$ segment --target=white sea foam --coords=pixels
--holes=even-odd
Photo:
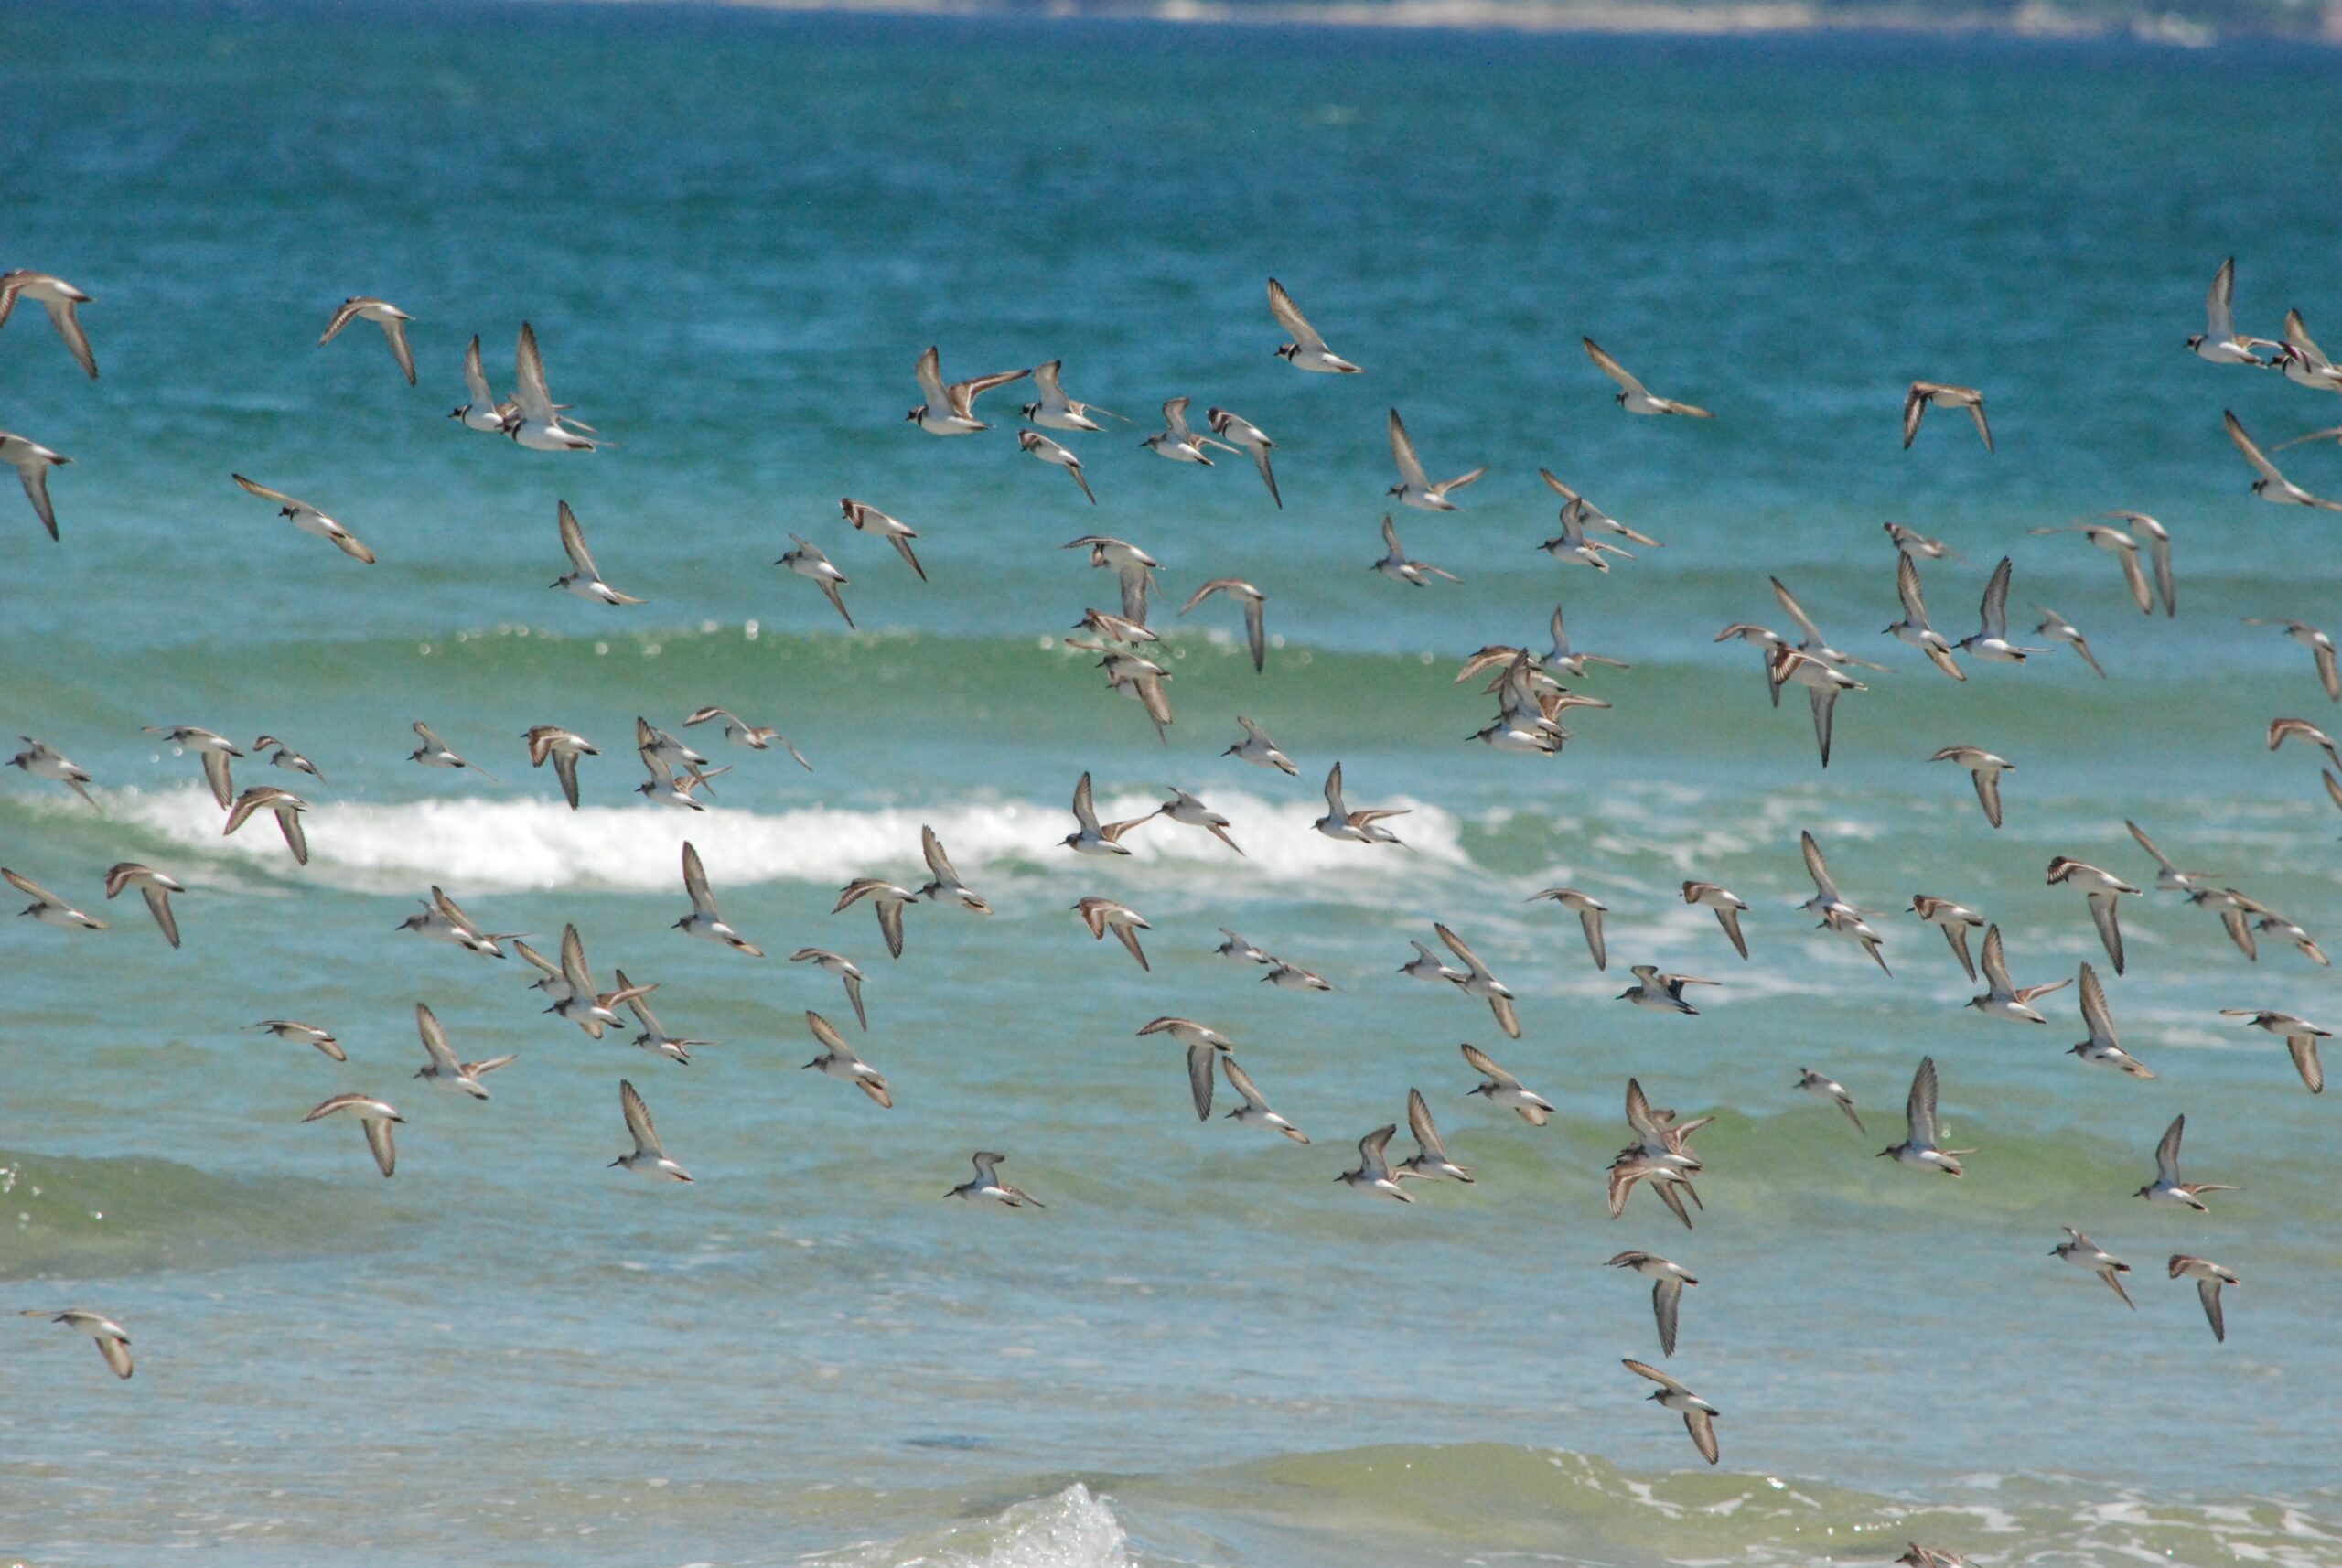
[[[1110,1507],[1079,1482],[1058,1493],[1015,1505],[994,1518],[897,1541],[863,1545],[804,1559],[839,1568],[1127,1568],[1131,1562],[1126,1534]]]
[[[920,825],[933,825],[962,875],[999,865],[1073,871],[1083,862],[1058,843],[1074,824],[1065,805],[1006,800],[936,807],[809,807],[766,812],[719,806],[701,814],[657,805],[569,809],[557,800],[467,796],[396,803],[314,802],[305,820],[312,859],[306,878],[361,892],[407,891],[434,881],[478,894],[572,887],[663,891],[676,883],[678,844],[690,838],[727,887],[775,880],[837,884],[861,875],[921,880]],[[1209,875],[1220,884],[1289,886],[1299,879],[1397,879],[1467,866],[1458,820],[1435,807],[1401,798],[1413,813],[1394,822],[1409,849],[1333,842],[1309,829],[1323,805],[1226,792],[1209,798],[1246,852],[1239,857],[1205,832],[1158,819],[1128,836],[1133,863]],[[294,869],[273,821],[263,814],[223,839],[220,810],[199,786],[153,793],[122,793],[106,799],[108,813],[160,834],[184,849],[263,868]],[[1154,810],[1160,798],[1132,791],[1099,800],[1104,820],[1133,819]]]

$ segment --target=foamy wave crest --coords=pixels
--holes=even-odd
[[[907,1568],[916,1564],[939,1568],[1131,1568],[1126,1533],[1112,1509],[1079,1482],[1058,1493],[1015,1505],[993,1519],[883,1544],[868,1544],[811,1557],[804,1561],[845,1568]]]
[[[863,875],[921,880],[920,825],[933,825],[963,875],[987,865],[1071,872],[1081,862],[1058,845],[1073,824],[1068,809],[1014,800],[941,807],[806,808],[764,812],[719,806],[699,814],[661,806],[567,808],[558,800],[467,797],[398,803],[316,802],[305,818],[311,855],[308,878],[361,892],[406,891],[434,881],[478,894],[580,886],[626,891],[665,890],[676,883],[679,843],[693,841],[725,886],[784,880],[833,885]],[[1412,814],[1394,822],[1409,848],[1338,843],[1310,830],[1323,806],[1231,793],[1212,798],[1245,854],[1240,858],[1203,831],[1158,819],[1127,837],[1133,862],[1206,873],[1219,880],[1269,886],[1301,878],[1403,877],[1467,866],[1458,820],[1438,808],[1402,799]],[[232,837],[221,837],[219,808],[199,786],[153,794],[113,795],[107,811],[188,849],[267,871],[294,869],[272,818],[258,815]],[[1134,819],[1152,811],[1160,799],[1134,791],[1099,800],[1103,820]]]

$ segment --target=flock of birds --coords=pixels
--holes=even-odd
[[[681,1063],[703,1042],[668,1032],[622,970],[604,987],[573,924],[550,960],[517,934],[489,931],[438,886],[401,929],[488,957],[521,956],[547,1008],[595,1038],[639,1026],[633,1044]],[[2105,988],[2089,961],[2072,980],[2015,984],[2000,926],[1954,899],[1918,893],[1908,911],[1941,932],[1987,1017],[2039,1026],[2049,1021],[2035,1004],[2075,983],[2087,1036],[2071,1054],[2143,1080],[2156,1075],[2120,1044]],[[1068,395],[1059,361],[946,383],[932,347],[914,367],[922,400],[906,418],[936,437],[983,434],[982,394],[1030,378],[1017,446],[1096,499],[1082,457],[1058,435],[1098,435],[1121,416]],[[1557,607],[1547,648],[1490,644],[1466,659],[1456,681],[1486,678],[1500,711],[1475,737],[1499,750],[1554,756],[1570,737],[1563,713],[1609,705],[1566,684],[1620,660],[1574,650]],[[1141,703],[1160,735],[1174,722],[1151,613],[1159,562],[1130,541],[1089,533],[1067,544],[1115,578],[1117,610],[1087,609],[1078,624],[1112,690]],[[1954,641],[1931,625],[1918,574],[1951,553],[1943,542],[1889,521],[1903,619],[1885,628],[1954,682],[1969,679],[1961,659],[2017,665],[2051,649],[2013,642],[2007,618],[2014,563],[2004,555],[1987,577],[1976,633]],[[1773,703],[1790,684],[1807,692],[1822,767],[1829,765],[1835,703],[1882,666],[1836,648],[1778,577],[1770,584],[1791,632],[1744,621],[1716,634],[1756,649]],[[606,442],[552,397],[535,332],[521,325],[510,400],[492,393],[475,336],[464,362],[468,398],[450,417],[536,451],[590,452]],[[1606,1172],[1612,1218],[1644,1187],[1689,1229],[1703,1165],[1691,1140],[1714,1119],[1656,1107],[1631,1079],[1624,1095],[1629,1139]],[[297,865],[308,862],[302,797],[271,783],[235,789],[233,764],[249,757],[325,783],[318,767],[272,735],[247,748],[208,728],[174,724],[151,732],[198,758],[230,834],[267,811]],[[2232,321],[2233,259],[2219,268],[2192,352],[2215,364],[2274,368],[2297,385],[2342,393],[2342,375],[2290,311],[2280,339],[2240,336]],[[2272,934],[2320,966],[2327,957],[2302,926],[2213,874],[2181,869],[2136,822],[2125,822],[2164,892],[2215,915],[2247,959]],[[1166,1015],[1137,1031],[1183,1047],[1193,1109],[1208,1120],[1220,1078],[1242,1102],[1229,1118],[1304,1145],[1309,1136],[1273,1107],[1218,1027]],[[930,827],[921,832],[925,882],[860,876],[842,888],[834,912],[868,904],[890,957],[902,957],[908,912],[929,906],[990,914]],[[1417,1153],[1394,1163],[1395,1122],[1368,1133],[1342,1181],[1361,1195],[1412,1203],[1411,1184],[1474,1180],[1450,1155],[1422,1092],[1410,1090],[1405,1116]],[[2037,533],[2074,532],[2115,556],[2138,610],[2177,614],[2171,532],[2151,516],[2121,510]],[[1209,467],[1215,451],[1247,456],[1279,508],[1273,438],[1252,421],[1218,406],[1194,429],[1185,396],[1169,399],[1145,449],[1172,461]],[[1229,820],[1184,789],[1137,819],[1101,822],[1086,772],[1074,788],[1066,848],[1084,856],[1128,856],[1131,834],[1158,821],[1204,831],[1240,855]],[[638,718],[634,741],[650,801],[696,812],[726,770],[675,733]],[[1521,1037],[1514,993],[1445,922],[1400,972],[1486,1002],[1504,1036]],[[1563,502],[1553,557],[1603,572],[1655,543],[1541,469]],[[1910,1081],[1904,1138],[1880,1153],[1915,1169],[1959,1178],[1972,1150],[1945,1147],[1936,1062],[1923,1058]],[[2116,974],[2125,969],[2120,908],[2144,891],[2115,872],[2060,854],[2045,880],[2079,893]],[[59,277],[19,270],[0,275],[0,327],[25,299],[41,305],[83,371],[99,372],[76,310],[91,297]],[[1842,895],[1814,837],[1800,841],[1815,895],[1801,907],[1891,974],[1872,910]],[[465,1062],[428,1005],[417,1004],[423,1080],[478,1101],[510,1056]],[[1486,468],[1432,481],[1395,407],[1386,417],[1399,505],[1444,513]],[[1327,775],[1317,833],[1367,849],[1400,843],[1397,809],[1351,809],[1338,761]],[[684,843],[680,873],[690,908],[675,928],[756,958],[763,951],[725,920],[697,849]],[[630,1080],[618,1092],[628,1146],[612,1165],[645,1176],[689,1183]],[[329,1097],[304,1119],[356,1121],[383,1176],[394,1174],[399,1109],[371,1093]],[[825,1017],[807,1012],[817,1069],[891,1107],[891,1083]],[[1274,351],[1301,372],[1357,375],[1272,278],[1267,305],[1290,338]],[[1660,1349],[1672,1357],[1687,1271],[1655,1251],[1622,1251],[1609,1264],[1649,1281]],[[2225,1186],[2181,1179],[2182,1114],[2160,1140],[2141,1199],[2200,1211]],[[605,579],[564,501],[556,513],[568,570],[551,585],[608,607],[642,604]],[[1708,1462],[1719,1460],[1714,1408],[1668,1372],[1628,1358]],[[1554,1107],[1484,1049],[1462,1046],[1478,1095],[1542,1127]],[[2272,1008],[2223,1009],[2283,1041],[2308,1090],[2322,1091],[2321,1026]],[[582,734],[538,724],[523,736],[532,766],[551,765],[569,806],[580,804],[580,761],[601,754]],[[320,345],[360,320],[378,326],[408,383],[417,381],[406,313],[385,300],[357,295],[335,310]],[[1583,346],[1628,414],[1709,419],[1709,410],[1656,393],[1589,338]],[[1981,390],[1922,380],[1904,398],[1901,438],[1910,447],[1929,408],[1964,408],[1988,452],[1993,444]],[[234,481],[298,528],[371,564],[374,552],[317,507],[235,474]],[[124,862],[105,875],[107,899],[136,887],[167,940],[177,947],[177,880],[157,867]],[[1252,664],[1265,671],[1267,594],[1244,579],[1220,576],[1195,589],[1181,617],[1220,596],[1241,608]],[[17,468],[37,516],[58,537],[48,476],[69,460],[29,438],[0,432],[0,457]],[[1718,982],[1638,963],[1620,999],[1664,1015],[1697,1015],[1688,993]],[[2230,413],[2226,431],[2256,474],[2251,490],[2270,503],[2342,510],[2285,478]],[[1093,939],[1112,935],[1144,970],[1145,917],[1121,899],[1090,896],[1075,907]],[[1954,744],[1933,757],[1969,773],[1986,821],[2000,828],[2007,757]],[[778,564],[811,581],[851,628],[846,576],[811,540],[795,536]],[[983,1206],[1041,1207],[998,1174],[1005,1155],[980,1150],[951,1197]],[[1325,979],[1226,931],[1217,953],[1287,989],[1327,990]],[[2214,1337],[2226,1339],[2222,1292],[2239,1277],[2210,1258],[2175,1254],[2167,1273],[2194,1283]],[[753,754],[779,746],[811,768],[787,736],[711,705],[683,719]],[[1746,960],[1746,901],[1720,884],[1685,880],[1683,903],[1711,910],[1735,953]],[[79,932],[108,925],[14,869],[4,870],[39,922]],[[77,1308],[46,1315],[91,1337],[119,1377],[132,1376],[128,1333],[103,1314]],[[91,777],[55,747],[27,736],[10,765],[90,797]],[[924,582],[913,527],[850,498],[843,521],[888,543]],[[2051,1255],[2099,1275],[2127,1306],[2126,1263],[2072,1230]],[[2342,806],[2342,749],[2307,720],[2284,716],[2269,725],[2268,746],[2305,740],[2332,763],[2324,788]],[[1536,894],[1578,915],[1591,962],[1606,970],[1606,904],[1575,887]],[[2342,703],[2335,643],[2306,623],[2255,619],[2309,649],[2327,698]],[[805,946],[790,955],[838,979],[863,1030],[866,971],[839,951]],[[1241,736],[1223,755],[1291,777],[1300,771],[1261,725],[1240,715]],[[1453,575],[1407,554],[1388,515],[1377,572],[1415,588]],[[487,774],[420,721],[413,763]],[[2106,674],[2079,628],[2039,606],[2038,635]],[[274,1017],[256,1027],[346,1061],[329,1028]],[[1853,1097],[1827,1074],[1801,1068],[1796,1088],[1829,1101],[1863,1129]],[[1936,1568],[1960,1558],[1914,1544],[1904,1563]],[[2342,441],[2342,428],[2295,438]]]

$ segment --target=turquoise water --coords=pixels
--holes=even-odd
[[[775,18],[633,7],[13,10],[0,19],[1,265],[70,277],[95,295],[85,381],[36,311],[0,328],[0,423],[77,459],[52,480],[61,544],[0,500],[7,731],[39,735],[90,768],[102,812],[12,771],[0,789],[0,859],[113,919],[89,938],[13,921],[1,932],[0,1291],[10,1307],[91,1306],[127,1325],[140,1357],[117,1385],[64,1330],[9,1317],[0,1547],[43,1563],[1798,1563],[1890,1557],[1911,1536],[1998,1562],[2342,1564],[2335,1108],[2218,1013],[2275,1005],[2331,1023],[2336,983],[2277,940],[2252,965],[2169,896],[2129,900],[2130,973],[2109,974],[2078,895],[2041,885],[2051,854],[2147,879],[2133,818],[2330,939],[2337,822],[2309,753],[2261,749],[2270,718],[2330,705],[2302,651],[2244,615],[2333,621],[2339,562],[2322,515],[2255,504],[2219,413],[2268,442],[2333,422],[2342,404],[2186,355],[2222,255],[2246,330],[2342,332],[2333,56],[1810,39],[1724,43]],[[2150,1084],[2084,1069],[2071,989],[2044,1030],[1961,1009],[1971,991],[1934,931],[1880,921],[1894,977],[1811,929],[1796,837],[1810,829],[1851,896],[1960,897],[2000,920],[2018,978],[2106,981]],[[1176,724],[1109,695],[1066,629],[1112,583],[1057,546],[1093,529],[1164,562],[1168,607],[1239,574],[1272,596],[1265,676],[1218,601],[1166,628]],[[1952,542],[1929,597],[1955,638],[1994,559],[2013,554],[2022,607],[2052,603],[2092,636],[2104,682],[2062,652],[1954,687],[1876,631],[1894,618],[1895,517]],[[514,964],[392,929],[440,883],[494,928],[656,981],[662,1021],[720,1042],[687,1069],[543,1017]],[[1016,391],[986,401],[994,431],[955,443],[909,430],[910,362],[940,343],[948,374],[1063,357],[1073,392],[1139,421],[1082,440],[1096,508],[1009,439]],[[1552,763],[1465,742],[1488,702],[1450,679],[1463,653],[1537,637],[1558,596],[1613,703]],[[193,762],[139,732],[199,723],[247,741],[263,729],[315,757],[312,861],[294,869],[266,821],[220,834]],[[1766,703],[1753,654],[1712,634],[1735,619],[1779,622],[1765,577],[1778,573],[1841,644],[1896,667],[1840,704],[1836,757],[1817,768],[1802,703]],[[718,810],[683,818],[630,795],[634,715],[671,726],[702,703],[781,725],[816,769],[722,753]],[[1639,1195],[1614,1224],[1601,1205],[1625,1079],[1703,1113],[1706,1211],[1687,1235]],[[524,317],[556,394],[618,445],[554,456],[448,422],[464,342],[483,337],[492,381]],[[1700,1276],[1671,1368],[1723,1410],[1724,1465],[1702,1465],[1618,1362],[1654,1352],[1647,1288],[1599,1265],[1627,1247],[1664,1251]],[[1166,1012],[1215,1022],[1311,1147],[1191,1118],[1175,1047],[1133,1036]],[[1404,513],[1410,552],[1457,573],[1418,593],[1367,571],[1390,481],[1383,410],[1395,403],[1436,476],[1492,465],[1453,516]],[[1480,1180],[1370,1204],[1331,1180],[1412,1085]],[[835,946],[864,962],[891,1112],[799,1068],[834,981],[781,961]],[[916,908],[899,963],[833,901],[861,875],[911,877],[931,822],[997,913]],[[2111,506],[2162,517],[2176,538],[2181,613],[2142,618],[2110,557],[2029,529]],[[1241,411],[1278,440],[1274,510],[1243,460],[1177,468],[1135,449],[1166,395]],[[1546,467],[1664,542],[1606,577],[1550,562]],[[1109,817],[1201,794],[1242,843],[1152,823],[1126,864],[1057,848],[1085,768]],[[1526,1036],[1393,972],[1445,918],[1520,993]],[[1923,1053],[1971,1174],[1955,1185],[1873,1160]],[[1302,378],[1273,359],[1261,280],[1282,276],[1362,378]],[[702,854],[760,963],[668,931],[681,840]],[[1330,843],[1308,832],[1323,769],[1344,762],[1353,805],[1401,804],[1410,852]],[[606,611],[548,592],[556,499],[581,517],[609,578],[650,602]],[[467,1059],[519,1052],[485,1105],[430,1093],[411,1008],[426,1001]],[[1714,423],[1628,420],[1575,346],[1588,332]],[[1985,387],[1999,451],[1955,411],[1905,454],[1900,389],[1916,375]],[[156,864],[188,883],[177,953],[131,905],[99,907],[103,870]],[[2186,1113],[2187,1174],[2246,1188],[2177,1217],[2127,1197]],[[573,814],[521,755],[532,724],[581,730],[604,750]],[[376,292],[418,317],[411,391],[363,323],[314,346],[335,301]],[[1561,1109],[1538,1131],[1469,1097],[1461,1040],[1488,1047]],[[331,1093],[364,1090],[409,1117],[386,1184],[354,1129],[298,1119]],[[604,1168],[624,1148],[616,1083],[643,1090],[688,1189]],[[305,497],[381,556],[364,568],[272,519],[230,471]],[[1724,981],[1696,1020],[1613,1002],[1645,961]],[[1209,953],[1221,924],[1324,974],[1329,995],[1265,988]],[[2137,1316],[2045,1253],[2079,1225],[2133,1264]],[[2005,827],[1928,755],[1955,740],[2014,758]],[[1047,1208],[981,1213],[940,1201],[979,1146]],[[2231,1266],[2228,1341],[2162,1273],[2174,1251]],[[1111,893],[1153,922],[1144,974],[1069,911]],[[793,532],[853,576],[845,633],[811,585],[773,567]],[[1612,906],[1606,975],[1565,912],[1525,900],[1572,881]],[[1743,964],[1681,880],[1721,880],[1754,904]],[[919,529],[925,585],[835,498],[880,505]],[[1291,781],[1220,757],[1242,712],[1301,763]],[[505,782],[403,760],[424,718]],[[1801,1064],[1848,1085],[1871,1136],[1789,1089]],[[335,1028],[349,1062],[245,1026],[270,1015]],[[2287,471],[2342,491],[2342,458],[2298,447]]]

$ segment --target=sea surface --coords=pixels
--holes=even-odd
[[[1823,39],[1714,42],[770,16],[661,6],[66,5],[0,13],[0,260],[78,282],[103,379],[86,381],[30,304],[0,330],[0,424],[54,446],[60,544],[0,496],[0,730],[41,736],[90,770],[97,810],[42,779],[0,777],[0,860],[113,923],[99,935],[0,924],[0,1305],[103,1309],[131,1328],[137,1376],[119,1384],[66,1328],[0,1318],[0,1550],[36,1563],[1276,1565],[1881,1563],[1913,1538],[1997,1563],[2342,1564],[2342,1123],[2227,1006],[2342,1015],[2342,986],[2273,936],[2252,964],[2175,894],[2123,899],[2130,972],[2117,978],[2054,854],[2154,883],[2122,824],[2338,940],[2337,832],[2313,746],[2263,747],[2272,716],[2335,720],[2306,651],[2242,616],[2342,621],[2335,519],[2256,502],[2219,413],[2272,444],[2342,417],[2342,401],[2186,354],[2213,270],[2234,252],[2242,329],[2274,337],[2287,306],[2342,339],[2342,57],[2315,50]],[[543,1015],[528,972],[397,929],[432,885],[548,951],[574,921],[602,979],[622,965],[696,1051],[686,1068]],[[2048,603],[2089,632],[2104,680],[2066,649],[1950,683],[1896,642],[1891,518],[1957,549],[1924,574],[1938,624],[1965,636],[1993,563],[2014,556],[2018,632]],[[1099,502],[1015,449],[1015,386],[985,397],[986,434],[937,441],[903,422],[928,344],[954,377],[1063,358],[1068,389],[1134,420],[1077,443]],[[2002,923],[2021,984],[2099,970],[2143,1082],[2078,1063],[2072,987],[2042,1028],[1989,1020],[1912,893],[1955,897]],[[1483,643],[1540,641],[1557,598],[1596,668],[1556,760],[1471,744],[1493,703],[1454,672]],[[1175,718],[1166,741],[1065,639],[1113,584],[1061,544],[1097,531],[1152,552]],[[1843,700],[1826,773],[1795,691],[1776,710],[1732,620],[1779,626],[1778,574],[1841,646],[1893,666]],[[140,728],[178,724],[285,737],[328,783],[242,762],[236,780],[301,787],[315,857],[296,869],[265,816],[228,838],[194,762]],[[602,452],[540,455],[449,421],[473,333],[503,394],[521,320]],[[1628,1076],[1709,1129],[1695,1231],[1639,1193],[1614,1223],[1602,1198]],[[813,770],[691,730],[725,772],[704,815],[644,801],[630,733],[713,703],[787,732]],[[1633,1246],[1692,1270],[1673,1371],[1724,1412],[1713,1471],[1619,1359],[1659,1359],[1646,1285],[1602,1263]],[[1177,1047],[1134,1032],[1165,1013],[1213,1022],[1309,1147],[1192,1114]],[[1334,1183],[1414,1086],[1477,1181],[1372,1201]],[[1489,464],[1455,514],[1401,513],[1407,550],[1463,579],[1413,590],[1374,575],[1396,405],[1435,478]],[[1166,396],[1236,408],[1275,435],[1282,510],[1241,456],[1205,471],[1138,450]],[[2136,613],[2113,556],[2029,530],[2116,507],[2154,513],[2175,537],[2178,615]],[[996,912],[916,907],[899,961],[835,890],[858,875],[917,880],[925,823]],[[1084,769],[1112,818],[1187,788],[1227,814],[1244,854],[1155,821],[1112,864],[1058,848]],[[1602,576],[1536,553],[1557,529],[1542,465],[1662,543]],[[1970,1174],[1955,1183],[1875,1159],[1925,1054]],[[1520,995],[1517,1043],[1472,999],[1395,972],[1446,920]],[[1883,934],[1891,978],[1799,911],[1805,830]],[[422,1000],[471,1059],[518,1052],[480,1104],[413,1082]],[[2159,1133],[2184,1111],[2189,1176],[2239,1185],[2201,1215],[2137,1202]],[[811,1072],[804,1009],[837,1021],[895,1086],[892,1112]],[[673,931],[687,837],[761,961]],[[1275,360],[1271,274],[1365,375],[1304,377]],[[1400,806],[1404,849],[1336,843],[1308,831],[1337,758],[1355,806]],[[1985,387],[1998,452],[1943,410],[1902,450],[1897,410],[1915,376]],[[1585,333],[1714,421],[1629,419],[1577,345]],[[690,1187],[619,1172],[618,1079],[640,1088]],[[1488,1047],[1560,1109],[1542,1130],[1469,1096],[1459,1042]],[[574,506],[625,609],[556,595],[556,499]],[[371,325],[315,343],[347,294],[385,295],[415,316],[413,391]],[[316,1102],[357,1089],[404,1111],[394,1180]],[[231,470],[318,504],[380,553],[361,567],[232,486]],[[182,950],[99,881],[123,859],[177,875]],[[543,722],[597,742],[575,813],[518,740]],[[1638,961],[1722,981],[1686,1019],[1617,1003]],[[1228,601],[1176,608],[1219,575],[1261,585],[1274,643],[1256,676]],[[1046,1208],[985,1212],[942,1199],[983,1147]],[[2128,1261],[2135,1312],[2047,1252],[2071,1224]],[[2179,1251],[2235,1269],[2223,1346],[2164,1260]],[[1303,994],[1211,954],[1223,924],[1332,983]],[[836,559],[859,632],[776,562],[796,533]],[[1143,910],[1150,972],[1070,912],[1090,893]],[[1608,972],[1539,889],[1562,883],[1610,904]],[[837,515],[845,495],[909,521],[929,580]],[[1998,832],[1939,746],[2012,758]],[[1677,884],[1714,879],[1750,902],[1746,963]],[[866,1035],[834,983],[787,953],[839,948],[868,970]],[[1271,729],[1299,779],[1224,757],[1241,713]],[[499,781],[407,762],[422,719]],[[2311,490],[2342,494],[2342,454],[2311,445],[2279,458]],[[272,1016],[335,1029],[348,1065],[251,1029]],[[1869,1131],[1791,1088],[1804,1065],[1844,1081]]]

